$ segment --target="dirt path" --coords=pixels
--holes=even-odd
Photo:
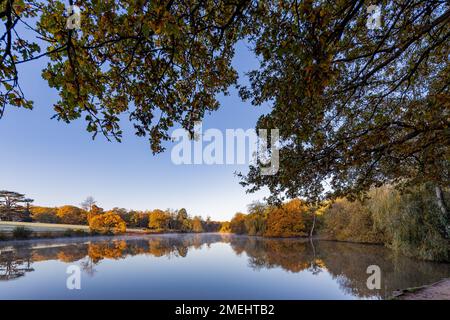
[[[450,300],[450,278],[447,278],[435,283],[430,285],[417,288],[406,289],[401,291],[394,294],[394,299],[403,300]]]

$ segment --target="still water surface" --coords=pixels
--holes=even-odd
[[[395,256],[390,250],[380,246],[322,241],[313,242],[300,239],[266,239],[242,236],[214,234],[172,234],[135,237],[37,240],[17,242],[0,242],[0,299],[382,299],[390,296],[394,290],[428,284],[450,276],[450,264],[445,264],[417,261],[401,256]],[[381,290],[368,290],[366,283],[369,276],[366,272],[368,265],[378,265],[382,272]],[[68,276],[66,268],[72,264],[81,268],[81,290],[67,290],[66,283]]]

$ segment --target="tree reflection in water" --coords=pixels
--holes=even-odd
[[[208,247],[215,243],[228,243],[236,254],[248,259],[248,266],[255,270],[278,268],[294,273],[306,272],[315,275],[326,272],[336,281],[344,292],[362,298],[376,297],[383,298],[390,295],[396,289],[423,285],[450,276],[450,265],[413,260],[402,256],[395,256],[393,252],[381,246],[325,241],[312,241],[305,239],[276,239],[218,234],[179,234],[177,235],[155,235],[137,238],[101,239],[91,239],[90,241],[78,242],[71,240],[57,240],[58,246],[49,241],[37,242],[22,242],[18,244],[0,244],[0,280],[9,280],[18,278],[34,270],[31,266],[33,262],[56,260],[67,263],[78,263],[88,275],[95,276],[95,267],[105,259],[124,259],[129,256],[144,255],[155,257],[182,258],[186,257],[190,251]],[[382,288],[378,290],[369,290],[366,285],[368,275],[366,271],[369,265],[378,265],[382,271]]]
[[[32,261],[30,256],[26,255],[18,257],[15,250],[0,250],[0,281],[11,280],[24,276],[26,272],[35,271],[31,267]]]

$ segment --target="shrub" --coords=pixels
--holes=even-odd
[[[13,237],[16,239],[27,239],[31,236],[32,232],[33,231],[25,227],[20,226],[13,228]]]

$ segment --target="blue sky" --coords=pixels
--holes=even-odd
[[[40,75],[42,69],[46,64],[45,58],[20,67],[20,83],[27,97],[35,102],[33,111],[8,107],[0,123],[0,189],[11,190],[21,192],[34,199],[36,205],[57,206],[68,204],[77,205],[91,194],[103,208],[122,207],[129,209],[186,208],[189,214],[207,216],[220,220],[230,219],[237,211],[246,211],[246,205],[255,200],[261,199],[268,194],[266,190],[248,195],[239,184],[239,179],[233,175],[235,171],[246,171],[248,165],[174,165],[170,158],[171,144],[165,153],[152,156],[147,139],[136,137],[129,122],[123,122],[124,134],[122,143],[110,142],[100,135],[94,141],[85,130],[85,123],[81,120],[68,124],[50,119],[54,112],[52,106],[57,99],[57,92],[49,87]],[[258,117],[269,110],[269,106],[261,107],[251,106],[249,102],[242,102],[235,89],[231,89],[229,97],[220,96],[221,108],[204,119],[202,129],[217,128],[225,133],[225,129],[241,128],[245,129],[254,128]],[[258,62],[243,42],[239,42],[233,64],[240,74],[240,83],[246,83],[244,73],[256,67]]]

